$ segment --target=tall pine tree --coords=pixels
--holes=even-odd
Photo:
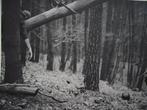
[[[86,89],[93,90],[99,90],[99,71],[100,59],[101,43],[101,28],[102,12],[102,4],[100,4],[90,9],[91,16],[90,17],[90,28],[89,32],[88,45],[86,51],[85,62],[83,70],[83,74],[85,75],[85,79],[84,80]]]

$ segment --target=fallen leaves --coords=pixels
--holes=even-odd
[[[57,70],[56,70],[52,72],[46,71],[45,66],[39,63],[38,64],[29,62],[28,61],[27,66],[24,70],[25,72],[24,77],[25,83],[26,83],[37,86],[40,90],[47,94],[48,94],[53,97],[60,100],[68,100],[68,102],[64,103],[58,103],[52,99],[42,95],[38,95],[34,97],[19,97],[21,96],[16,97],[7,95],[0,95],[0,107],[10,108],[15,110],[19,109],[30,110],[146,110],[147,108],[147,97],[145,93],[137,91],[137,90],[133,91],[130,89],[124,86],[117,84],[116,86],[116,84],[112,86],[107,83],[108,82],[100,81],[99,87],[100,85],[100,92],[94,91],[85,90],[83,80],[83,75],[79,72],[75,74],[73,74],[69,71],[61,72]],[[123,100],[122,97],[122,93],[125,93],[130,95],[130,99],[128,100]],[[8,109],[4,109],[2,110],[6,110]]]

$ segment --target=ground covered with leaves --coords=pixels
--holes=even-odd
[[[39,90],[40,92],[35,96],[14,95],[6,94],[0,94],[0,110],[147,110],[147,95],[145,92],[133,91],[124,86],[117,84],[110,86],[107,82],[101,81],[100,82],[99,87],[100,85],[100,90],[99,92],[86,90],[84,88],[83,80],[84,78],[80,71],[79,71],[75,74],[68,70],[65,72],[58,71],[55,67],[54,69],[56,69],[52,72],[47,71],[44,63],[42,62],[38,63],[34,63],[28,62],[24,70],[25,73],[24,76],[25,83],[28,84],[36,86]],[[122,99],[122,93],[125,93],[130,94],[130,98],[131,99],[127,100]]]

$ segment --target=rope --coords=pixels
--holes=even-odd
[[[70,11],[75,14],[79,13],[78,12],[64,4],[61,0],[53,0],[54,2],[57,6],[58,7],[63,6]]]

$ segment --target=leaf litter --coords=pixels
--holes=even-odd
[[[24,69],[24,82],[27,84],[35,85],[37,87],[45,94],[59,100],[64,100],[68,101],[64,103],[59,103],[51,98],[39,94],[34,97],[28,96],[19,95],[17,96],[6,94],[0,94],[0,110],[147,110],[147,96],[146,92],[139,92],[133,91],[130,89],[122,85],[117,84],[113,85],[114,86],[108,84],[107,82],[102,81],[101,80],[99,85],[100,91],[95,91],[85,90],[84,88],[84,84],[83,82],[84,78],[80,70],[75,74],[74,74],[70,71],[66,69],[66,71],[64,72],[59,71],[56,69],[53,71],[47,71],[43,64],[41,63],[37,63],[27,62],[27,66]],[[123,100],[122,97],[121,98],[122,93],[126,93],[130,94],[130,100]]]

